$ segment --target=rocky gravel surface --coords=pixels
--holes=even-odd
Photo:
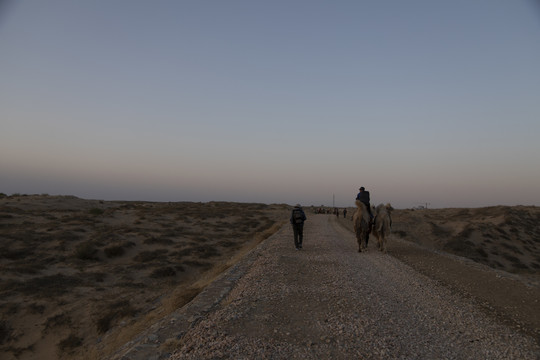
[[[354,358],[377,359],[540,359],[540,346],[535,340],[499,322],[476,305],[473,299],[467,299],[419,273],[395,258],[378,252],[373,240],[367,253],[358,253],[354,236],[338,225],[333,216],[311,215],[305,227],[304,250],[296,251],[293,245],[291,229],[286,226],[258,247],[251,256],[250,265],[224,298],[192,323],[191,328],[180,336],[171,359],[319,359],[324,358],[347,359]]]

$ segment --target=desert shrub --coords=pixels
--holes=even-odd
[[[217,245],[228,248],[236,246],[236,243],[234,241],[228,240],[220,240],[217,244]]]
[[[64,231],[60,233],[55,235],[55,237],[57,240],[66,241],[76,241],[81,239],[81,235],[73,233],[74,232],[68,231]]]
[[[111,326],[111,322],[115,319],[109,314],[108,314],[98,319],[96,324],[98,333],[103,333],[107,332],[110,328]]]
[[[211,267],[211,264],[209,263],[197,260],[187,260],[183,262],[184,265],[189,266],[196,267],[207,268]]]
[[[185,256],[190,255],[193,251],[191,247],[187,247],[189,248],[182,249],[171,253],[170,255],[173,257],[177,259],[180,259]]]
[[[87,280],[95,282],[103,282],[107,275],[107,273],[101,272],[90,272],[92,273],[88,273],[84,274],[84,279]]]
[[[136,255],[134,258],[135,261],[144,262],[149,262],[155,260],[164,260],[168,251],[167,249],[156,249],[158,250],[150,251],[143,251]]]
[[[461,209],[455,213],[454,217],[468,217],[469,215],[469,209]]]
[[[467,226],[457,235],[460,237],[465,238],[465,239],[470,237],[474,230],[471,226]]]
[[[15,241],[19,241],[24,244],[28,246],[28,245],[33,247],[37,243],[42,243],[53,239],[50,235],[41,234],[28,228],[34,224],[32,223],[22,225],[27,225],[29,226],[24,226],[24,230],[13,233],[5,236]]]
[[[261,222],[257,220],[253,220],[248,223],[248,227],[249,226],[252,228],[258,228],[256,227],[260,226]]]
[[[56,315],[48,318],[45,324],[45,330],[60,326],[68,326],[72,324],[72,322],[71,318],[63,313]]]
[[[61,274],[57,274],[33,278],[23,282],[16,282],[12,284],[13,289],[27,295],[43,296],[50,297],[59,296],[64,294],[73,290],[73,287],[80,286],[83,282],[80,277],[68,276]]]
[[[116,245],[114,246],[106,247],[104,250],[105,255],[109,258],[117,257],[122,256],[125,252],[125,250],[123,246],[121,245]]]
[[[11,332],[12,330],[9,325],[6,321],[0,321],[0,344],[3,344],[6,340],[10,338]]]
[[[186,228],[182,227],[176,227],[176,228],[168,230],[162,232],[163,237],[166,238],[176,238],[181,237],[186,234],[184,233],[187,231]]]
[[[197,242],[206,242],[210,240],[207,237],[203,236],[199,236],[201,235],[197,236],[193,239]]]
[[[150,277],[155,278],[171,277],[176,275],[176,271],[171,267],[161,267],[163,268],[154,269],[150,275]]]
[[[443,247],[443,250],[452,252],[458,255],[469,257],[476,252],[474,248],[474,244],[469,241],[465,241],[459,238],[454,238],[446,243]]]
[[[504,258],[509,261],[513,263],[518,263],[521,261],[516,257],[507,253],[503,253],[502,256]]]
[[[481,247],[477,247],[476,250],[477,253],[482,257],[486,258],[488,257],[488,253]]]
[[[137,310],[131,305],[129,300],[121,300],[116,302],[109,305],[106,311],[105,315],[98,319],[96,325],[99,333],[104,333],[110,329],[112,322],[118,319],[128,316],[132,316],[136,314]]]
[[[503,242],[502,241],[501,246],[502,246],[518,254],[523,254],[516,246]]]
[[[174,241],[168,238],[164,237],[157,238],[155,237],[150,237],[152,238],[148,238],[143,241],[146,244],[154,244],[169,245],[174,243]]]
[[[73,349],[81,346],[83,342],[83,339],[73,334],[70,334],[69,336],[61,341],[57,344],[58,349],[62,352],[73,350]]]
[[[196,254],[201,258],[207,258],[217,256],[219,255],[219,253],[215,247],[211,246],[198,246],[193,249],[195,254]]]
[[[97,250],[93,242],[89,241],[82,243],[77,246],[74,253],[75,257],[81,260],[97,260],[96,256]]]
[[[12,267],[6,267],[5,270],[20,274],[24,274],[33,275],[37,274],[46,267],[43,266],[43,265],[37,262],[21,262],[23,263],[19,263]]]
[[[494,237],[491,233],[487,232],[483,231],[485,232],[482,232],[482,237],[488,239],[494,239]]]
[[[33,314],[43,314],[45,310],[45,306],[41,304],[33,303],[29,305],[28,306],[28,311]]]
[[[99,208],[93,208],[88,211],[90,215],[95,215],[93,216],[102,215],[104,212],[104,210]]]
[[[2,257],[11,260],[23,260],[33,255],[34,251],[35,248],[31,247],[15,249],[11,249],[5,247],[1,249],[0,253],[0,257]]]

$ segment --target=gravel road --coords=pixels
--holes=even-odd
[[[329,359],[540,359],[540,348],[534,339],[502,324],[479,309],[472,300],[464,298],[431,280],[393,257],[379,253],[372,239],[367,253],[358,253],[355,237],[339,225],[333,216],[311,215],[305,225],[304,250],[295,251],[290,227],[286,226],[259,246],[251,256],[250,264],[220,302],[198,319],[183,335],[171,359]]]

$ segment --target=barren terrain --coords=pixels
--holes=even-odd
[[[291,207],[284,205],[225,203],[173,203],[117,202],[86,200],[70,197],[18,195],[0,198],[0,358],[5,359],[36,359],[81,358],[95,359],[107,357],[151,326],[188,303],[217,276],[234,264],[258,244],[287,223]],[[453,291],[475,299],[486,313],[496,316],[504,323],[538,340],[540,332],[539,287],[540,249],[540,210],[536,207],[501,207],[473,209],[395,210],[393,214],[393,234],[388,243],[388,254]],[[349,232],[351,211],[348,217],[337,220]],[[309,220],[313,209],[305,208]],[[375,245],[372,239],[369,248],[374,251]]]

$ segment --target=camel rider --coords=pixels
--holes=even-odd
[[[359,192],[360,191],[357,195],[356,200],[358,200],[362,202],[367,208],[371,220],[370,225],[370,230],[371,228],[371,223],[373,223],[373,220],[374,216],[373,216],[370,204],[370,195],[368,190],[367,192],[363,186],[359,188]]]

